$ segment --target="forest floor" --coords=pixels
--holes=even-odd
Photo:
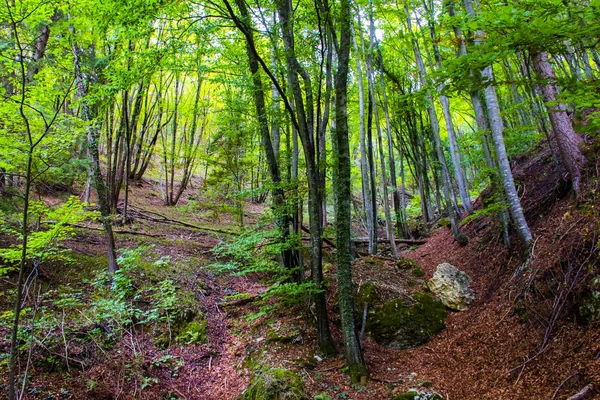
[[[235,294],[248,294],[252,299],[267,288],[259,274],[240,276],[219,273],[209,266],[218,259],[211,250],[238,230],[236,218],[204,208],[201,201],[173,208],[163,207],[156,187],[148,182],[132,190],[131,224],[116,230],[130,232],[117,234],[117,246],[122,249],[146,246],[143,255],[154,261],[167,257],[169,265],[154,263],[155,284],[168,277],[195,299],[195,308],[207,318],[206,342],[198,344],[173,343],[165,349],[155,344],[156,330],[128,329],[110,346],[84,344],[64,335],[66,321],[63,307],[61,325],[49,330],[48,335],[62,336],[64,347],[37,344],[31,358],[29,387],[24,398],[37,399],[236,399],[247,385],[257,364],[280,366],[298,372],[310,397],[327,394],[332,399],[386,399],[411,387],[438,392],[448,399],[565,399],[591,382],[600,389],[600,327],[580,325],[576,319],[577,277],[573,273],[595,242],[600,206],[597,191],[591,187],[577,204],[568,197],[547,151],[538,149],[537,155],[518,159],[515,170],[526,214],[536,240],[531,262],[522,267],[517,246],[509,251],[502,243],[500,228],[495,218],[483,215],[465,224],[462,229],[471,239],[466,247],[454,242],[449,228],[442,227],[430,234],[425,245],[402,248],[401,256],[414,259],[425,272],[422,282],[430,278],[439,263],[448,262],[472,276],[476,300],[469,310],[449,314],[445,329],[425,345],[409,350],[396,350],[378,344],[366,335],[363,346],[372,377],[365,387],[351,384],[341,356],[325,359],[318,358],[313,318],[302,307],[280,308],[255,320],[246,317],[260,309],[253,300],[226,306]],[[79,287],[80,291],[92,290],[89,282],[94,271],[102,268],[103,240],[97,225],[91,224],[63,244],[79,256],[76,263],[40,265],[39,274],[43,289],[50,292],[41,302],[60,316],[62,303],[56,301],[60,286]],[[388,257],[365,257],[355,260],[353,271],[357,286],[367,279],[394,284],[405,278]],[[333,334],[338,350],[344,349],[336,303],[335,267],[330,249],[325,256],[325,273],[328,278],[327,300]],[[264,205],[247,204],[245,222],[251,225],[261,215]],[[7,292],[14,288],[14,279],[0,281],[0,292]],[[1,296],[0,311],[10,310],[9,296]],[[0,337],[8,337],[8,323],[0,324]],[[9,342],[1,340],[0,352],[6,354]],[[180,221],[207,229],[197,229],[172,222]],[[479,210],[485,194],[474,203]]]

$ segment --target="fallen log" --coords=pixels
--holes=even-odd
[[[427,243],[427,241],[423,239],[395,239],[395,242],[400,244],[417,245],[421,245]],[[353,239],[354,243],[369,243],[369,239],[367,238],[355,238],[357,239]]]
[[[113,229],[114,233],[122,234],[135,235],[151,237],[165,237],[168,235],[160,234],[155,234],[147,233],[142,231],[120,230]],[[65,223],[64,225],[82,229],[85,229],[95,231],[104,232],[104,229],[95,227],[82,225]]]
[[[322,236],[322,241],[330,246],[334,248],[336,248],[336,246],[331,240],[327,238]],[[301,229],[305,232],[310,234],[311,233],[309,229],[306,227],[302,225]]]
[[[142,210],[137,209],[130,206],[129,211],[129,215],[135,217],[148,220],[152,222],[163,223],[175,225],[178,225],[197,230],[212,232],[230,235],[237,235],[240,233],[228,230],[209,227],[201,226],[170,218],[158,213],[150,211]]]

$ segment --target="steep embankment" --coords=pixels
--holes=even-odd
[[[466,247],[455,243],[449,228],[440,228],[427,239],[427,244],[401,254],[416,261],[426,274],[420,279],[397,269],[395,261],[385,258],[364,257],[354,262],[355,286],[360,286],[365,282],[373,282],[389,296],[401,296],[431,278],[438,264],[448,262],[472,276],[476,300],[469,310],[450,314],[445,329],[425,345],[409,350],[396,350],[376,343],[367,335],[364,343],[366,359],[373,378],[365,388],[351,385],[342,371],[343,363],[340,359],[314,361],[315,340],[310,329],[303,329],[300,320],[287,314],[274,315],[263,324],[256,323],[248,337],[253,353],[259,352],[263,361],[299,371],[311,396],[325,392],[334,397],[360,399],[393,398],[394,394],[413,387],[437,391],[449,399],[564,399],[591,383],[600,388],[600,331],[597,325],[584,325],[577,322],[578,303],[584,288],[597,268],[596,236],[600,231],[597,222],[600,210],[596,191],[590,187],[577,204],[572,200],[548,149],[536,149],[535,153],[518,158],[514,170],[525,212],[536,241],[530,262],[523,268],[516,236],[511,237],[514,247],[510,250],[503,245],[500,225],[496,217],[482,216],[464,225],[462,230],[472,239]],[[280,330],[282,325],[295,327],[303,345],[275,342],[256,350],[257,342],[268,335],[270,323]],[[334,335],[340,349],[342,344],[335,294],[335,280],[331,278],[327,295]],[[326,264],[327,276],[334,276],[336,265]],[[474,204],[479,210],[485,194]],[[522,266],[522,273],[515,274]]]

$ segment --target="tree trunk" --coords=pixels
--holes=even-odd
[[[91,124],[88,129],[88,144],[91,161],[91,171],[92,183],[97,193],[100,213],[105,236],[105,241],[108,263],[108,271],[111,276],[118,268],[114,237],[110,218],[111,210],[105,183],[101,170],[98,143],[100,133],[97,125]],[[82,99],[82,104],[81,111],[83,120],[90,122],[95,119],[94,110],[89,107],[85,98],[87,94],[87,86],[86,75],[81,70],[80,60],[81,50],[73,43],[72,50],[74,61],[75,78],[77,89],[77,96]]]
[[[353,31],[352,34],[356,63],[356,71],[358,87],[360,130],[360,156],[361,176],[364,210],[366,218],[369,241],[368,246],[368,250],[370,254],[376,254],[377,250],[376,220],[374,219],[371,188],[369,178],[369,168],[367,158],[365,122],[365,108],[364,99],[363,76],[359,50],[357,45],[355,32]],[[351,25],[353,30],[353,25]]]
[[[556,77],[548,59],[547,52],[531,52],[533,63],[533,68],[539,79],[543,81],[541,85],[542,96],[547,109],[558,149],[560,158],[562,164],[569,174],[572,182],[572,186],[576,197],[578,196],[581,186],[581,174],[585,163],[585,159],[580,149],[582,143],[582,139],[573,129],[572,122],[567,114],[565,105],[562,103],[555,103],[558,92],[555,82]]]
[[[494,80],[492,66],[490,65],[483,69],[482,74],[483,79],[487,82],[484,91],[494,146],[503,186],[511,215],[523,247],[523,256],[528,259],[533,243],[533,237],[530,231],[522,209],[514,181],[503,138],[503,132],[504,128],[495,87],[492,85]],[[464,0],[464,4],[468,14],[473,19],[476,15],[475,10],[471,0]],[[484,37],[484,32],[475,32],[476,38],[480,38]],[[476,39],[476,44],[481,44],[481,39]]]
[[[439,122],[431,93],[427,93],[427,109],[429,114],[437,160],[441,169],[442,178],[441,186],[444,193],[445,202],[445,206],[449,215],[451,227],[455,240],[462,244],[466,244],[466,237],[460,233],[458,225],[457,217],[455,208],[452,203],[454,195],[453,189],[451,184],[450,175],[446,162],[440,136]],[[416,37],[413,41],[413,49],[419,73],[420,82],[422,87],[426,87],[426,74],[425,67]],[[412,32],[410,14],[407,7],[405,6],[407,18],[407,24],[409,32]]]
[[[340,17],[341,30],[338,52],[338,67],[335,78],[336,125],[335,136],[338,151],[336,164],[338,173],[336,188],[336,237],[338,270],[337,275],[338,294],[342,327],[345,340],[345,357],[351,380],[356,383],[365,384],[368,377],[368,369],[364,359],[361,345],[355,325],[352,277],[351,266],[352,262],[351,251],[351,173],[347,110],[347,81],[350,47],[350,26],[351,22],[349,0],[341,0]]]

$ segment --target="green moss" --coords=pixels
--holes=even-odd
[[[354,298],[356,306],[358,310],[362,310],[365,304],[371,306],[377,303],[380,299],[378,291],[376,285],[371,282],[367,282],[360,285]]]
[[[411,271],[414,276],[419,278],[425,276],[425,272],[418,266],[414,266]]]
[[[108,268],[108,258],[104,255],[91,256],[79,253],[71,253],[68,257],[72,260],[68,263],[75,267],[67,274],[63,274],[63,278],[69,281],[76,282],[89,277],[93,276],[94,272]]]
[[[514,308],[514,313],[518,316],[519,320],[520,323],[523,324],[527,323],[529,321],[529,317],[526,306],[522,300],[519,300],[516,304]]]
[[[438,225],[440,227],[450,227],[450,219],[448,218],[443,218],[439,220]]]
[[[372,265],[373,266],[377,266],[379,267],[384,266],[384,261],[381,259],[377,257],[371,256],[366,257],[362,258],[362,261],[366,264]]]
[[[414,260],[410,258],[401,258],[397,261],[396,265],[398,269],[403,270],[412,270],[415,268],[419,268],[419,267],[418,263]]]
[[[248,386],[241,395],[240,400],[303,400],[308,399],[303,387],[303,383],[299,375],[292,371],[280,368],[270,367],[272,368],[266,368],[258,372],[252,379]]]
[[[431,337],[445,328],[444,321],[447,315],[446,307],[437,299],[427,294],[421,293],[415,293],[412,306],[401,299],[394,299],[379,307],[374,308],[367,318],[367,331],[380,343],[399,348],[411,348],[427,342]]]
[[[296,339],[300,338],[301,340],[302,335],[300,331],[294,327],[282,326],[284,327],[272,328],[266,331],[266,336],[267,342],[272,343],[277,343],[288,344],[293,343]]]

